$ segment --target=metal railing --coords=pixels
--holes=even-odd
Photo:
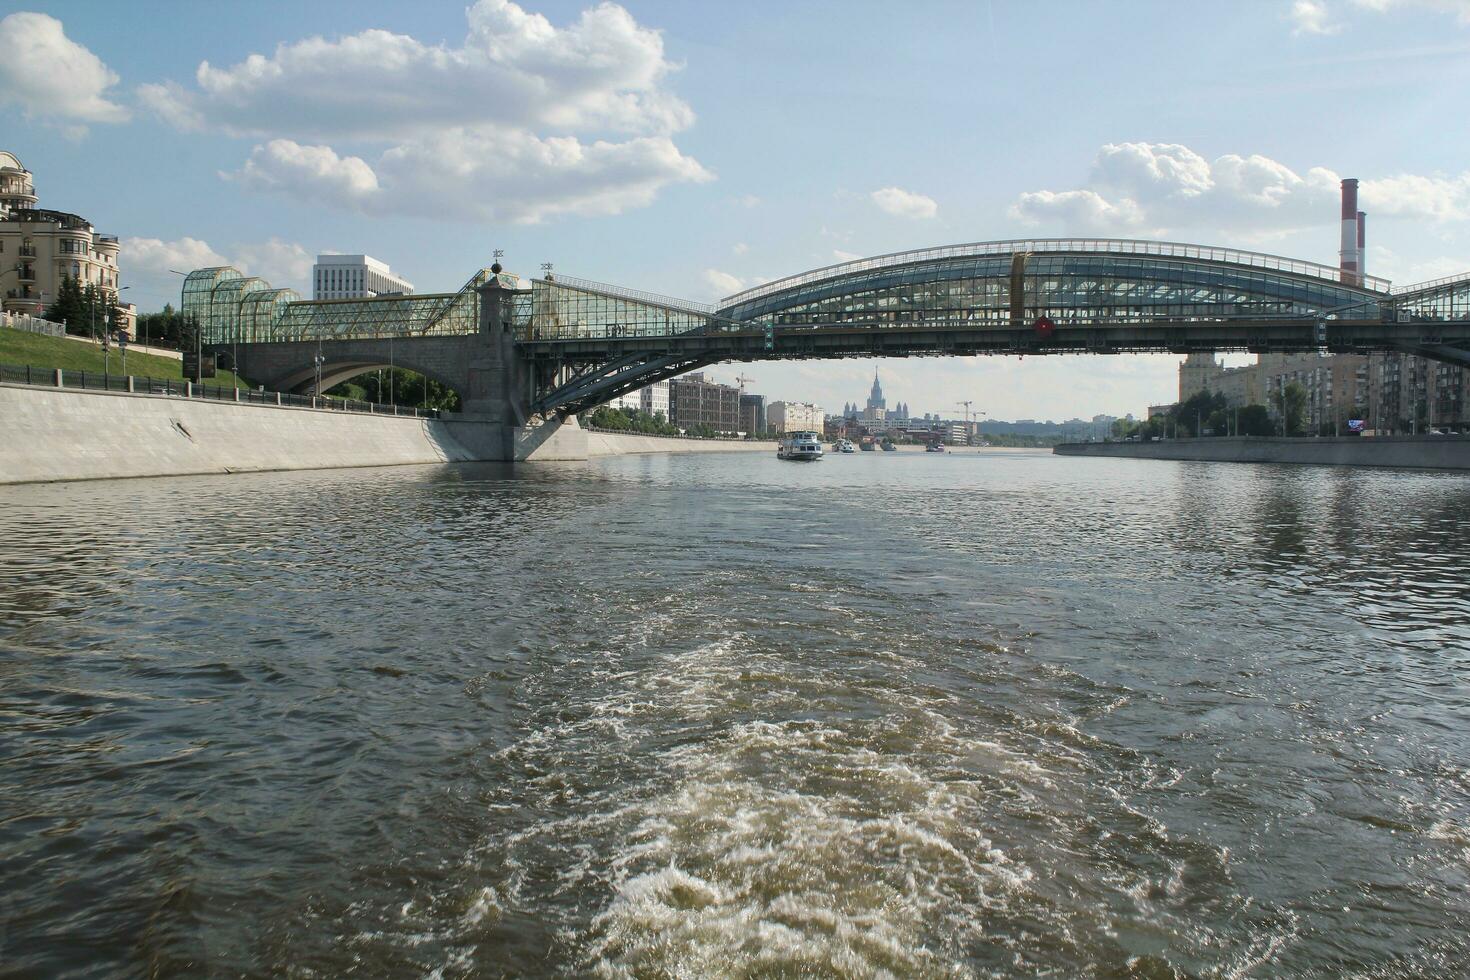
[[[325,395],[316,396],[252,389],[208,385],[176,379],[164,379],[90,371],[70,371],[48,367],[7,365],[0,364],[0,383],[21,384],[44,387],[111,391],[139,395],[182,397],[239,403],[415,418],[440,418],[440,410],[339,398]]]
[[[1340,284],[1357,285],[1339,268],[1287,257],[1221,247],[1145,240],[1066,238],[1062,239],[1034,239],[971,243],[891,253],[831,265],[759,285],[724,298],[717,308],[724,309],[755,299],[812,283],[859,272],[937,259],[1008,255],[1020,252],[1039,253],[1077,252],[1093,254],[1139,255],[1207,260],[1306,275]],[[1389,292],[1390,280],[1362,275],[1361,288],[1382,293]]]
[[[1395,295],[1400,297],[1423,293],[1461,284],[1470,284],[1470,272],[1463,272],[1458,274],[1441,278],[1407,285],[1395,290]]]

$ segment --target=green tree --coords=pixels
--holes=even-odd
[[[1273,434],[1273,424],[1268,410],[1264,405],[1254,404],[1239,409],[1235,419],[1239,434],[1253,436],[1268,436]]]
[[[137,333],[139,341],[152,345],[180,349],[184,347],[186,336],[192,346],[192,331],[187,319],[168,303],[161,312],[139,314],[137,318]]]
[[[89,333],[90,328],[87,319],[87,309],[82,288],[78,279],[66,275],[59,284],[56,297],[45,311],[45,317],[51,321],[65,324],[68,333],[77,334]]]
[[[1217,412],[1223,412],[1229,407],[1223,395],[1206,390],[1197,393],[1171,409],[1169,413],[1170,426],[1181,434],[1198,437],[1208,425],[1208,420]]]
[[[1304,434],[1306,426],[1307,391],[1299,382],[1291,382],[1278,392],[1275,399],[1278,416],[1285,419],[1286,435],[1295,436]]]

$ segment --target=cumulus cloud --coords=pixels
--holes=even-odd
[[[749,246],[743,242],[739,242],[732,246],[732,252],[736,255],[743,255],[748,252]]]
[[[273,238],[265,242],[239,244],[225,254],[204,241],[190,237],[167,241],[156,238],[135,237],[122,239],[119,259],[122,282],[131,287],[126,296],[145,311],[161,308],[166,301],[178,306],[183,278],[176,273],[214,266],[233,266],[245,274],[265,278],[274,286],[295,288],[307,295],[314,255],[299,244]]]
[[[1010,217],[1028,225],[1052,224],[1065,229],[1067,234],[1139,233],[1143,231],[1146,218],[1141,208],[1132,200],[1124,198],[1113,204],[1093,190],[1040,191],[1022,193],[1010,208]]]
[[[316,256],[299,244],[273,237],[266,242],[237,245],[234,251],[234,265],[246,274],[264,278],[274,286],[295,288],[308,295],[312,268]]]
[[[200,63],[192,89],[176,83],[141,85],[139,97],[162,117],[184,126],[217,128],[240,136],[283,136],[300,140],[406,138],[434,133],[448,127],[485,125],[567,129],[595,127],[632,132],[672,132],[689,126],[694,116],[688,106],[661,86],[674,66],[665,59],[661,34],[640,26],[624,8],[607,2],[584,11],[575,23],[562,29],[506,0],[479,0],[466,11],[469,32],[460,46],[430,45],[409,36],[373,29],[332,41],[319,37],[278,45],[271,56],[255,54],[228,68]]]
[[[222,175],[254,190],[281,191],[308,199],[323,200],[342,206],[359,207],[369,203],[379,194],[380,188],[376,173],[366,162],[356,156],[342,157],[328,146],[304,146],[287,139],[276,139],[256,147],[240,172]]]
[[[1290,11],[1294,34],[1310,34],[1323,35],[1337,33],[1341,26],[1333,22],[1326,4],[1320,0],[1295,0]]]
[[[716,294],[721,297],[730,295],[741,291],[745,284],[740,278],[726,272],[708,267],[703,273],[703,279],[706,285]]]
[[[1261,155],[1225,154],[1211,161],[1180,144],[1123,143],[1106,145],[1099,151],[1084,187],[1064,190],[1036,190],[1019,195],[1008,212],[1015,221],[1064,234],[1129,234],[1166,235],[1179,228],[1242,233],[1256,236],[1280,234],[1319,225],[1335,216],[1341,176],[1330,170],[1316,166],[1300,173],[1285,164]],[[1438,222],[1461,220],[1470,215],[1470,172],[1456,176],[1406,174],[1361,180],[1360,204],[1375,215]]]
[[[282,193],[370,213],[409,210],[445,218],[534,223],[559,214],[608,215],[651,204],[660,189],[672,181],[702,182],[713,176],[665,137],[642,137],[619,143],[600,141],[585,144],[572,137],[540,138],[526,132],[476,132],[462,129],[391,148],[379,158],[376,170],[359,157],[340,157],[328,146],[302,146],[288,140],[275,140],[257,147],[241,170],[224,176],[252,189]]]
[[[894,216],[912,219],[928,219],[937,216],[938,205],[932,198],[896,187],[887,187],[871,192],[870,199],[883,211]]]
[[[125,107],[106,98],[107,91],[118,83],[119,77],[87,48],[67,38],[62,22],[42,13],[16,12],[0,20],[0,104],[18,105],[28,116],[68,125],[74,133],[86,132],[78,123],[114,123],[126,121],[131,115]]]
[[[492,221],[534,222],[559,214],[612,214],[648,204],[669,184],[713,179],[708,170],[679,151],[672,136],[692,123],[694,114],[665,84],[677,66],[665,57],[661,34],[638,24],[625,9],[607,1],[584,11],[574,23],[561,28],[507,0],[479,0],[467,10],[468,34],[459,45],[428,44],[409,36],[374,29],[331,41],[320,37],[279,45],[270,56],[255,54],[228,68],[201,63],[191,87],[173,82],[141,86],[138,97],[159,116],[183,130],[209,129],[263,139],[240,170],[227,175],[244,186],[362,211],[389,210]],[[337,141],[350,141],[373,151],[345,154]]]
[[[832,249],[832,257],[839,262],[844,262],[853,261],[863,257],[861,255],[840,249]]]
[[[1293,25],[1293,35],[1331,35],[1343,30],[1342,14],[1353,8],[1379,14],[1387,14],[1401,11],[1418,10],[1454,16],[1462,26],[1470,26],[1470,0],[1353,0],[1349,3],[1330,4],[1327,0],[1294,0],[1289,10],[1288,18]]]

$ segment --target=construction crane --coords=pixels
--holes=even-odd
[[[971,407],[974,403],[973,400],[964,400],[956,403],[964,408],[965,412],[965,429],[967,441],[973,437],[978,435],[978,425],[976,431],[972,432],[971,427]],[[974,414],[978,417],[988,413],[981,411]]]
[[[754,382],[756,379],[741,375],[737,375],[735,379],[739,386],[740,393],[743,395],[746,382]]]

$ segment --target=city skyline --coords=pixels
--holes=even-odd
[[[571,274],[709,301],[757,282],[858,256],[953,242],[1060,234],[1166,238],[1236,246],[1336,264],[1336,179],[1360,176],[1368,225],[1368,272],[1404,283],[1470,269],[1470,183],[1459,133],[1420,138],[1426,121],[1453,110],[1470,36],[1464,13],[1431,3],[1287,2],[1194,12],[1186,25],[1166,5],[1069,9],[1062,19],[1015,5],[929,5],[877,32],[834,23],[819,11],[747,7],[711,15],[671,4],[481,3],[400,8],[384,3],[309,5],[282,26],[280,5],[237,8],[225,34],[209,9],[177,7],[154,19],[100,5],[34,3],[0,20],[0,119],[47,204],[82,214],[122,240],[120,275],[143,312],[178,302],[175,270],[222,262],[306,292],[318,252],[371,253],[425,291],[454,290],[500,247],[510,270],[536,276],[543,261]],[[842,406],[880,369],[892,400],[947,416],[965,399],[994,418],[1064,418],[1134,412],[1174,397],[1179,356],[1138,356],[834,361],[716,365],[706,373],[722,383],[746,373],[770,396]],[[1148,50],[1150,57],[1099,63],[1088,53],[1125,46]],[[795,50],[786,39],[822,33],[832,51]],[[1324,71],[1353,98],[1322,101]],[[39,71],[64,59],[71,72]],[[1368,117],[1378,138],[1361,138]]]

